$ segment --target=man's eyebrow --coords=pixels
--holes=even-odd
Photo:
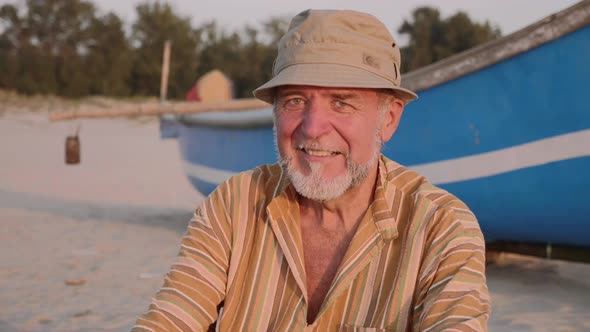
[[[362,102],[364,99],[362,95],[358,93],[346,91],[335,91],[330,93],[330,98],[345,101],[347,102],[358,103]]]
[[[333,92],[329,94],[332,98],[344,100],[360,101],[362,98],[359,94],[347,92]]]
[[[328,96],[335,99],[359,101],[363,98],[357,93],[345,91],[330,91],[332,92],[327,92]],[[304,94],[302,90],[295,88],[285,88],[287,89],[282,89],[278,91],[277,96],[279,98],[292,95],[302,95]]]

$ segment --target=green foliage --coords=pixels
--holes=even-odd
[[[39,56],[45,58],[39,61],[47,63],[47,75],[53,75],[55,84],[52,84],[50,92],[66,96],[76,97],[83,96],[87,91],[88,80],[84,72],[85,67],[80,52],[86,49],[88,29],[94,19],[95,6],[90,2],[75,0],[27,0],[28,9],[25,21],[31,35],[30,42],[37,50]]]
[[[170,5],[166,3],[155,2],[141,4],[136,7],[138,17],[132,28],[132,42],[135,46],[133,63],[131,71],[131,86],[134,94],[145,95],[159,95],[163,48],[166,40],[170,40],[172,44],[170,65],[168,95],[172,98],[182,98],[194,82],[197,74],[199,35],[197,31],[193,29],[189,18],[176,15]]]
[[[491,26],[488,22],[481,24],[472,21],[466,13],[460,12],[444,20],[440,18],[440,13],[437,9],[430,7],[419,7],[412,12],[412,21],[405,20],[397,32],[405,34],[409,37],[409,45],[401,49],[402,55],[402,72],[411,71],[443,59],[452,55],[497,38],[501,36],[500,30]]]
[[[133,53],[126,36],[124,32],[124,24],[115,14],[110,13],[94,20],[89,28],[88,52],[85,57],[86,73],[89,81],[88,94],[96,95],[127,96],[131,93],[130,82],[131,73],[130,70],[133,58]]]
[[[94,93],[123,95],[128,93],[125,73],[128,68],[119,68],[123,74],[112,75],[112,69],[116,68],[128,46],[121,21],[113,14],[99,18],[95,16],[96,9],[91,2],[78,0],[26,0],[26,13],[20,14],[18,8],[13,5],[4,5],[0,10],[0,16],[4,29],[0,37],[0,56],[7,73],[0,81],[0,87],[14,89],[26,93],[47,93],[73,97],[78,97]],[[122,90],[113,91],[118,88]]]
[[[137,19],[126,29],[125,23],[114,13],[100,14],[90,0],[26,0],[19,5],[5,4],[0,7],[0,88],[11,89],[30,94],[39,93],[76,97],[88,95],[129,96],[159,96],[163,48],[167,39],[172,43],[168,93],[169,98],[182,99],[200,76],[213,69],[219,69],[232,79],[235,97],[250,97],[252,90],[270,78],[278,42],[288,27],[288,17],[272,17],[258,27],[246,26],[240,31],[227,32],[214,21],[204,23],[194,28],[189,17],[184,17],[176,13],[171,5],[165,2],[147,0],[136,7]],[[402,49],[404,71],[415,69],[500,36],[499,30],[486,23],[475,23],[464,13],[460,12],[446,19],[441,19],[439,10],[423,6],[412,13],[412,20],[403,22],[398,32],[409,36],[409,45]]]

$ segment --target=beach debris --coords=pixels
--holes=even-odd
[[[86,280],[84,279],[67,279],[63,282],[65,282],[65,285],[72,286],[80,286],[86,284]]]
[[[72,316],[77,318],[89,315],[92,313],[92,310],[88,309],[87,310],[81,311],[74,314],[74,315]]]
[[[43,316],[37,318],[37,322],[40,324],[48,324],[52,322],[52,320],[50,318]]]

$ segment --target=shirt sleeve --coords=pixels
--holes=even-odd
[[[231,236],[230,219],[223,197],[224,190],[220,189],[213,193],[196,210],[190,222],[186,233],[181,241],[180,250],[178,255],[166,276],[163,285],[153,298],[148,311],[138,318],[132,331],[206,331],[217,321],[219,308],[224,300],[226,289],[230,250]]]
[[[489,294],[486,283],[485,268],[485,242],[475,216],[466,207],[462,206],[449,208],[437,211],[434,215],[431,229],[427,235],[428,239],[417,287],[413,318],[413,331],[487,331],[487,321],[491,312]]]

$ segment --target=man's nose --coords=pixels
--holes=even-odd
[[[330,131],[331,126],[330,115],[326,108],[316,103],[310,103],[307,109],[304,113],[304,117],[303,121],[302,126],[303,131],[307,137],[312,138],[316,138],[321,136],[325,134]]]

